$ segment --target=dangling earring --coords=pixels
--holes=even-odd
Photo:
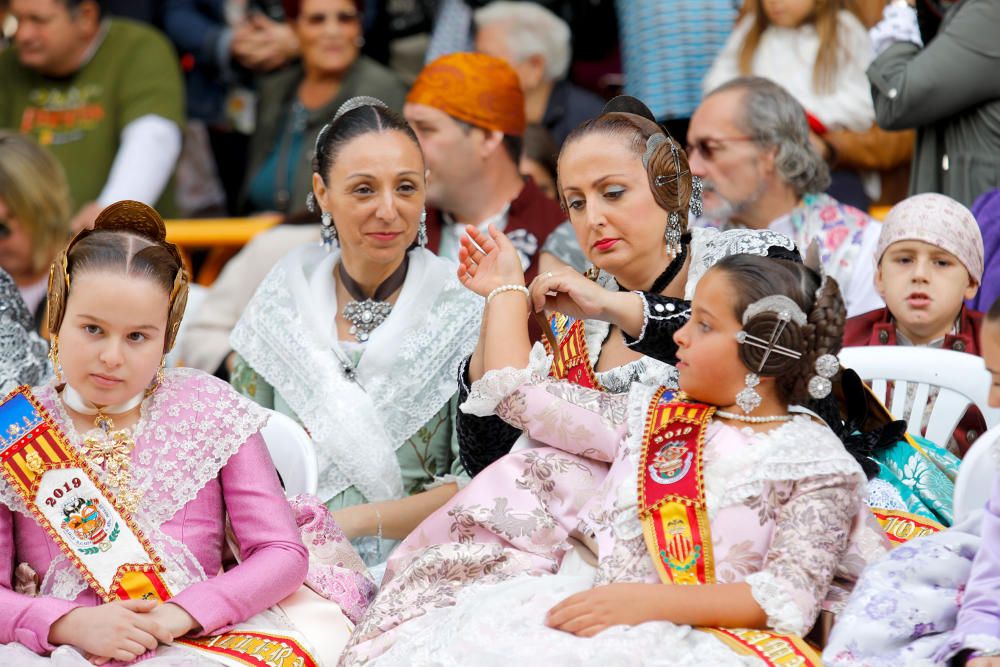
[[[322,242],[327,251],[331,251],[335,244],[339,245],[337,231],[333,223],[331,212],[323,211],[321,217],[322,226],[321,233]]]
[[[682,249],[681,244],[682,234],[680,224],[680,216],[678,212],[674,211],[669,214],[668,219],[668,223],[664,237],[668,251],[674,256],[679,255]]]
[[[701,178],[697,176],[692,176],[692,193],[689,202],[689,209],[694,218],[698,218],[702,216],[703,212],[703,192],[704,186]]]
[[[58,338],[57,334],[52,334],[50,350],[49,350],[48,355],[55,377],[57,383],[61,383],[63,381],[62,370],[59,360],[58,351]]]
[[[745,381],[746,387],[737,394],[735,399],[737,404],[744,413],[748,414],[754,411],[762,403],[762,398],[755,388],[761,382],[759,377],[756,373],[750,372],[745,377]]]
[[[426,226],[427,213],[426,208],[423,208],[421,213],[417,239],[418,245],[422,248],[426,247],[428,242],[427,225]]]
[[[153,394],[161,385],[164,379],[165,356],[161,358],[161,362],[152,382],[143,394],[147,398]]]

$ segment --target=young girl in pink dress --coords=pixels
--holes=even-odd
[[[0,409],[4,421],[0,447],[5,472],[0,482],[0,661],[4,664],[98,665],[140,657],[155,665],[263,664],[266,657],[289,651],[306,665],[333,664],[340,647],[316,642],[274,605],[301,589],[310,560],[260,432],[269,415],[213,376],[189,369],[163,369],[162,359],[172,346],[186,303],[187,279],[177,248],[165,241],[165,226],[154,210],[138,202],[119,202],[101,212],[94,229],[79,233],[52,267],[49,297],[49,324],[56,381],[32,389],[30,397],[13,393]],[[64,454],[50,441],[42,448],[49,463],[64,455],[65,465],[47,465],[33,441],[10,419],[13,405],[34,406],[22,417],[43,430],[47,421]],[[108,565],[122,577],[122,565],[157,560],[163,569],[150,569],[148,585],[128,589],[105,585]],[[22,491],[17,475],[37,474],[39,488],[69,468],[76,472],[65,488],[57,487],[48,500]],[[317,600],[321,613],[334,612],[333,623],[322,631],[344,643],[351,626],[333,604]],[[24,447],[26,467],[16,472],[14,451]],[[226,557],[227,527],[231,527],[234,564]],[[36,510],[47,505],[59,510],[55,521]],[[253,641],[235,634],[252,630],[259,633]],[[215,636],[214,647],[193,640]],[[146,540],[145,549],[127,549]]]
[[[636,382],[626,395],[611,395],[513,368],[500,357],[474,386],[463,409],[478,414],[494,413],[549,446],[610,463],[608,477],[579,513],[578,546],[562,559],[558,573],[539,576],[517,550],[463,541],[460,529],[453,543],[435,545],[403,562],[356,630],[344,664],[746,665],[774,663],[779,656],[797,655],[796,664],[818,664],[817,654],[801,639],[813,628],[821,609],[832,601],[836,581],[851,583],[867,561],[885,551],[886,540],[862,500],[866,481],[858,464],[824,422],[790,407],[829,390],[845,317],[839,288],[799,264],[750,256],[733,256],[712,267],[697,285],[690,320],[676,335],[680,393]],[[547,540],[545,531],[527,511],[519,528],[522,540]],[[532,492],[542,496],[567,473],[547,469]],[[542,307],[546,293],[532,290],[532,308]]]

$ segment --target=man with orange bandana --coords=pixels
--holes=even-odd
[[[538,254],[548,234],[565,219],[558,204],[546,196],[531,179],[522,177],[518,169],[525,124],[524,99],[517,74],[505,61],[484,54],[456,53],[438,58],[423,69],[406,99],[404,114],[419,138],[429,172],[427,199],[428,248],[443,256],[457,260],[460,239],[467,223],[485,230],[490,223],[505,233],[517,249],[529,281],[536,275]]]

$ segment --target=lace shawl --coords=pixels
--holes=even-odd
[[[332,271],[340,253],[328,253],[320,246],[307,246],[291,252],[271,271],[251,300],[231,336],[232,346],[286,401],[310,433],[316,445],[319,468],[318,496],[325,501],[354,485],[370,502],[404,496],[397,450],[449,401],[458,389],[454,379],[460,362],[474,349],[482,311],[482,299],[465,289],[458,281],[450,264],[421,248],[410,251],[410,263],[402,291],[388,318],[373,331],[356,369],[356,382],[346,377],[347,358],[336,339],[334,321],[337,305]]]
[[[219,472],[246,441],[267,423],[267,411],[241,396],[226,383],[196,369],[166,369],[163,381],[156,391],[141,404],[139,421],[134,430],[136,449],[134,453],[133,484],[142,494],[142,502],[134,518],[167,567],[167,584],[177,592],[207,577],[201,565],[184,544],[165,534],[159,527],[197,496],[206,483],[218,476]],[[86,588],[85,582],[65,556],[59,554],[52,562],[42,582],[40,595],[73,600]],[[54,382],[33,389],[34,396],[61,428],[71,447],[82,441],[58,396]],[[0,486],[0,502],[12,510],[31,516],[23,502],[7,484]],[[103,468],[90,466],[99,479],[106,482]]]
[[[51,374],[46,357],[47,345],[33,330],[33,319],[16,286],[8,274],[0,268],[0,396],[4,396],[21,384],[34,385],[42,384]]]

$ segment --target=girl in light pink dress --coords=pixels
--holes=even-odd
[[[724,259],[698,282],[690,321],[676,335],[681,396],[657,386],[634,384],[626,395],[609,395],[506,366],[502,357],[474,386],[462,409],[478,414],[494,413],[550,447],[611,464],[598,493],[585,502],[574,534],[577,544],[550,574],[539,567],[536,554],[555,546],[552,533],[538,516],[547,494],[574,472],[538,466],[523,476],[527,491],[508,512],[520,520],[509,528],[528,549],[478,542],[464,531],[463,514],[483,508],[456,508],[451,515],[454,541],[400,556],[393,564],[395,572],[356,631],[342,663],[386,665],[533,664],[560,665],[738,665],[771,663],[738,640],[757,635],[739,628],[769,632],[801,649],[807,663],[819,658],[801,639],[812,630],[822,608],[836,609],[842,588],[849,586],[868,560],[886,551],[886,540],[863,502],[866,479],[858,464],[823,421],[789,407],[828,391],[844,320],[843,302],[834,280],[823,281],[800,264],[739,255]],[[649,510],[639,493],[687,479],[701,474],[702,486],[693,496],[704,512],[703,531],[684,548],[658,543]],[[670,458],[672,442],[654,441],[657,415],[687,402],[707,414],[697,461]],[[558,285],[531,294],[535,308]],[[674,535],[671,522],[663,534]]]

